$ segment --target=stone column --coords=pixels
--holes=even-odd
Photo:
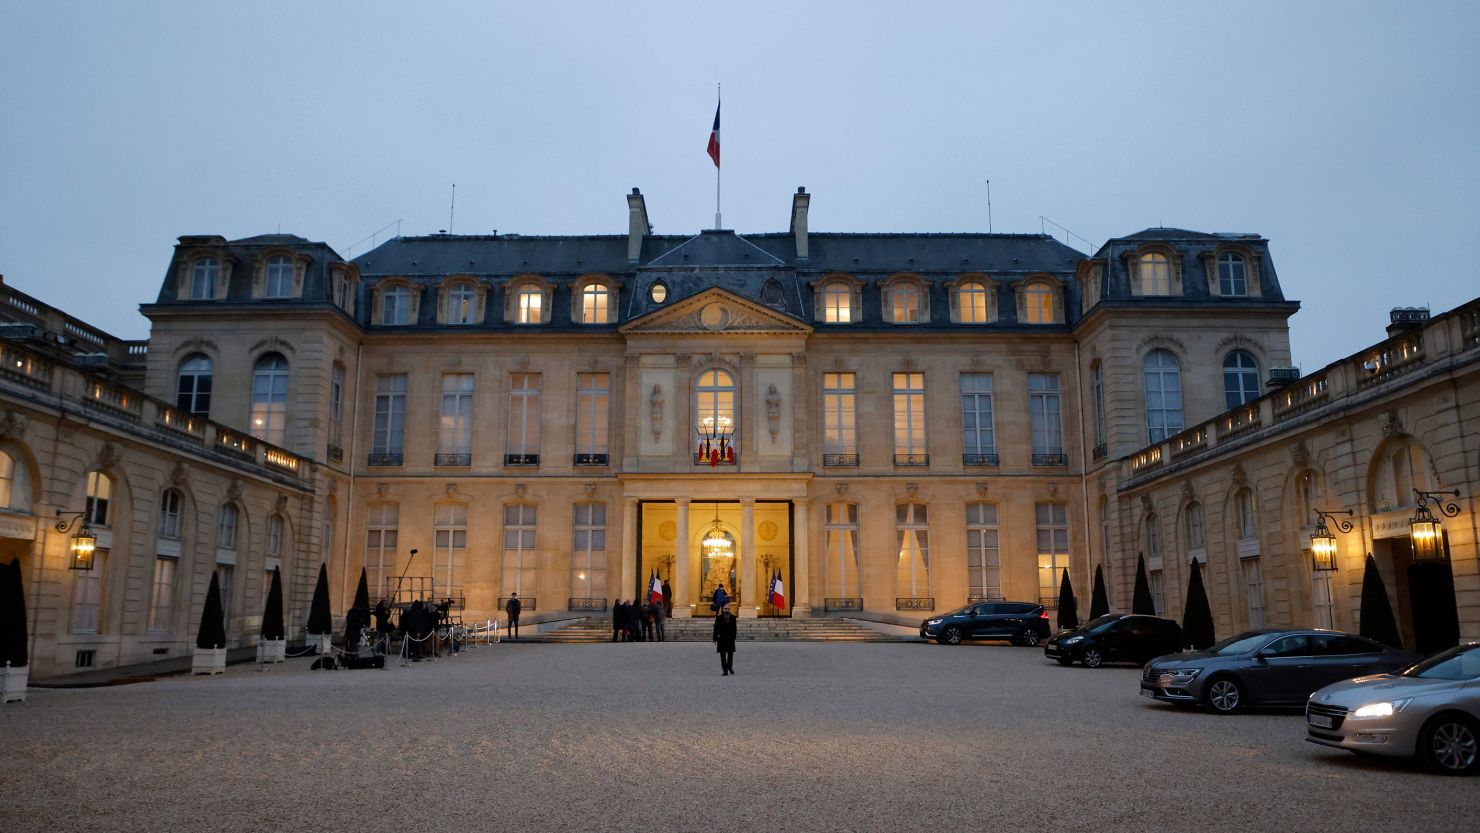
[[[621,587],[637,572],[640,554],[637,534],[638,522],[638,499],[628,497],[623,500],[622,554],[620,562],[620,574],[615,581],[609,582],[609,604],[614,604],[616,599],[625,597],[626,592]]]
[[[691,606],[689,534],[689,498],[680,498],[676,500],[677,508],[676,516],[677,538],[675,549],[674,581],[673,586],[675,598],[673,612],[673,618],[691,618],[693,611]]]
[[[793,502],[793,517],[794,536],[792,541],[793,553],[793,568],[791,594],[791,614],[793,618],[806,618],[811,616],[809,544],[811,540],[808,501],[804,499]]]
[[[741,618],[757,618],[764,589],[757,584],[756,572],[754,498],[742,498],[741,503],[741,550],[737,592],[742,594],[737,616]]]

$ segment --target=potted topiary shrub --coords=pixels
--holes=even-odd
[[[210,675],[224,673],[226,656],[224,619],[217,574],[213,571],[206,596],[192,664],[192,674],[203,674]]]
[[[1088,619],[1092,620],[1108,613],[1109,609],[1108,595],[1103,576],[1102,565],[1097,565],[1095,571],[1091,607]]]
[[[321,568],[312,600],[307,628],[308,635],[307,644],[323,656],[329,654],[331,649],[332,629],[332,619],[329,602],[329,590],[326,565],[321,564]]]
[[[1078,627],[1079,621],[1077,607],[1077,602],[1068,570],[1064,570],[1058,601],[1058,612],[1057,623],[1061,630],[1071,630]]]
[[[1194,560],[1191,564],[1191,573],[1186,606],[1184,612],[1183,633],[1188,646],[1199,650],[1209,647],[1216,641],[1214,623],[1209,602],[1201,576],[1198,562]]]
[[[25,702],[28,683],[28,640],[22,575],[19,560],[15,559],[8,565],[0,565],[0,669],[3,673],[3,702]]]
[[[258,645],[258,662],[282,663],[286,656],[286,643],[280,572],[276,566],[273,571],[263,616]]]

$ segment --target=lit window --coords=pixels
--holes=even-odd
[[[216,299],[220,277],[220,268],[219,261],[213,257],[206,257],[198,260],[194,263],[192,269],[190,299],[195,300]]]
[[[447,309],[447,320],[450,325],[465,325],[474,323],[476,298],[476,290],[473,285],[466,283],[457,283],[451,287],[448,294]]]
[[[854,372],[824,373],[824,455],[841,464],[856,463],[857,448],[856,425],[856,385]]]
[[[1046,607],[1056,607],[1058,603],[1058,593],[1069,564],[1069,532],[1066,505],[1058,503],[1040,503],[1036,505],[1037,543],[1039,574],[1039,602]]]
[[[539,560],[535,550],[537,526],[537,507],[525,504],[509,504],[504,507],[503,546],[501,573],[501,592],[506,598],[511,592],[525,596],[536,587],[537,566]],[[529,603],[526,599],[526,610]]]
[[[94,470],[87,475],[87,494],[85,504],[84,522],[94,526],[101,526],[105,527],[109,525],[109,511],[111,499],[111,480],[107,475]]]
[[[825,323],[852,323],[852,292],[850,287],[840,282],[835,282],[823,287],[823,316]]]
[[[606,551],[606,506],[602,503],[576,503],[573,510],[572,599],[596,599],[605,597],[607,565]]]
[[[1243,256],[1231,253],[1225,253],[1218,258],[1219,287],[1220,295],[1226,297],[1243,297],[1248,295],[1248,288],[1246,262]]]
[[[728,448],[739,454],[735,415],[735,401],[736,391],[733,377],[728,372],[721,370],[708,370],[701,375],[695,393],[695,418],[701,432],[717,437],[729,434]]]
[[[916,284],[906,281],[896,282],[890,290],[892,321],[896,323],[919,323],[921,319],[921,294],[920,289]]]
[[[825,527],[827,564],[824,580],[825,590],[828,596],[846,599],[861,597],[858,556],[859,536],[858,505],[849,503],[828,504]]]
[[[371,593],[384,598],[392,591],[398,548],[398,505],[393,503],[383,503],[371,507],[368,514],[365,560],[368,586]]]
[[[1259,373],[1257,362],[1252,354],[1243,350],[1235,350],[1228,354],[1223,363],[1223,371],[1226,403],[1226,407],[1231,410],[1254,400],[1260,396]]]
[[[587,324],[601,324],[608,323],[611,303],[611,292],[606,286],[599,284],[588,284],[582,289],[581,298],[581,322]]]
[[[519,287],[516,292],[516,322],[520,324],[539,324],[543,322],[543,294],[539,285],[527,284]]]
[[[1148,253],[1141,256],[1139,263],[1141,294],[1148,296],[1164,296],[1172,294],[1170,263],[1166,255],[1159,253]]]
[[[443,378],[441,418],[439,429],[439,455],[469,455],[471,451],[471,420],[474,385],[474,374],[445,374]]]
[[[958,315],[961,323],[987,323],[989,319],[989,294],[985,285],[977,281],[966,281],[958,287]]]
[[[1184,427],[1179,363],[1169,351],[1157,349],[1148,354],[1143,363],[1144,392],[1149,442],[1154,443],[1160,442],[1182,431]]]
[[[286,422],[286,407],[288,380],[288,363],[280,354],[272,353],[260,358],[253,369],[252,399],[250,423],[253,436],[279,446],[284,445]]]
[[[1024,288],[1022,292],[1023,305],[1022,316],[1022,322],[1030,324],[1049,324],[1056,323],[1057,319],[1055,292],[1053,288],[1043,283],[1034,283]]]
[[[293,280],[293,265],[288,257],[279,255],[272,258],[267,263],[265,273],[265,298],[286,298],[291,296]]]
[[[896,465],[927,465],[924,374],[917,372],[892,373],[892,386],[894,421],[894,452]]]
[[[927,508],[924,504],[910,503],[896,506],[897,560],[897,586],[900,596],[910,598],[928,598],[930,594],[930,571]]]
[[[665,284],[659,282],[652,285],[649,291],[649,297],[653,304],[661,304],[665,302],[668,294],[668,290]]]

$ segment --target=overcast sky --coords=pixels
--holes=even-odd
[[[704,152],[719,82],[724,82],[724,224],[741,232],[785,231],[796,186],[809,188],[813,231],[985,231],[989,179],[994,229],[1037,233],[1044,215],[1096,244],[1153,225],[1265,234],[1286,294],[1304,305],[1291,324],[1295,359],[1308,372],[1380,339],[1390,306],[1430,304],[1439,313],[1480,294],[1472,256],[1480,215],[1480,3],[897,3],[334,3],[73,3],[0,1],[0,270],[8,283],[127,339],[147,336],[137,305],[155,298],[177,236],[210,233],[235,238],[279,230],[326,242],[347,256],[365,252],[370,234],[400,219],[405,235],[447,229],[450,185],[457,183],[454,233],[626,233],[625,192],[641,186],[657,232],[686,234],[713,224],[714,168]]]

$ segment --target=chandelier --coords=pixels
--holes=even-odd
[[[719,505],[715,503],[715,517],[702,542],[704,556],[708,558],[715,558],[733,556],[734,552],[734,541],[729,533],[721,528],[719,516]]]

